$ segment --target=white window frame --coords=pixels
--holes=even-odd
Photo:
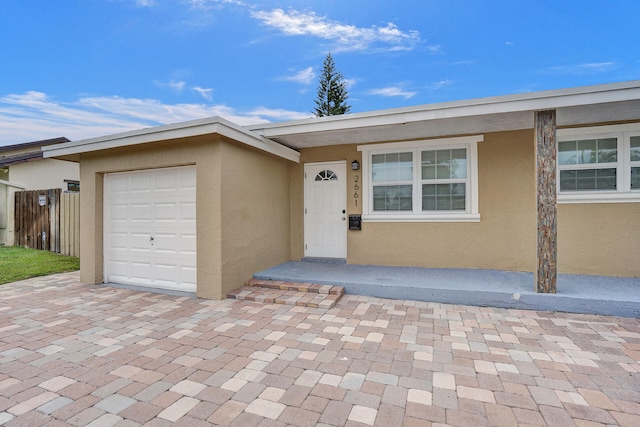
[[[363,222],[480,222],[480,215],[478,208],[478,163],[477,144],[485,139],[483,135],[472,135],[474,136],[456,137],[414,141],[361,145],[356,148],[362,153],[362,218]],[[465,183],[465,211],[434,211],[422,212],[421,190],[423,181],[421,174],[421,151],[459,149],[466,148],[467,158],[467,177]],[[408,151],[413,152],[413,190],[412,211],[397,211],[373,212],[373,183],[370,176],[372,156],[378,154],[399,153]]]
[[[617,138],[616,186],[616,190],[596,190],[560,191],[560,170],[590,169],[599,168],[598,164],[580,165],[563,165],[557,164],[557,203],[617,203],[640,202],[640,189],[631,189],[631,167],[639,163],[630,161],[630,137],[640,136],[640,123],[600,126],[582,128],[558,129],[556,137],[558,144],[562,141],[593,139]],[[612,164],[602,164],[602,167],[612,166]]]

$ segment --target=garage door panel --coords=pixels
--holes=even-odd
[[[141,251],[145,252],[150,253],[151,249],[152,249],[149,234],[129,233],[128,236],[129,244],[129,248],[134,251]]]
[[[181,249],[179,242],[179,237],[174,234],[169,234],[165,235],[157,234],[154,243],[154,250],[159,254],[172,254],[175,256],[179,254]]]
[[[119,204],[115,205],[111,205],[109,209],[109,214],[112,221],[121,220],[127,220],[128,218],[128,206],[125,204]]]
[[[187,173],[181,173],[180,176],[180,184],[182,189],[185,190],[190,189],[195,191],[196,187],[196,176],[195,174]]]
[[[179,277],[178,270],[180,269],[175,265],[171,265],[159,263],[156,263],[155,267],[158,273],[158,277],[163,278],[159,280],[166,282],[168,281],[173,282],[178,281]]]
[[[128,234],[126,233],[110,233],[109,238],[111,242],[111,247],[114,249],[126,249],[128,244]]]
[[[155,172],[147,173],[152,171],[142,171],[125,174],[129,180],[128,192],[135,193],[150,193],[153,189],[152,181],[155,174]]]
[[[155,190],[176,190],[181,188],[182,176],[182,172],[175,169],[166,169],[164,170],[158,170],[154,177],[155,177]]]
[[[130,262],[130,266],[132,269],[132,275],[135,276],[145,277],[150,275],[149,272],[150,274],[149,268],[151,267],[151,263],[139,262],[132,262],[134,261]]]
[[[118,275],[122,276],[122,275],[126,274],[127,265],[127,261],[123,260],[117,261],[119,260],[113,260],[109,262],[109,268],[112,274],[114,275]]]
[[[195,221],[196,217],[196,204],[192,202],[183,202],[181,203],[180,204],[180,216],[181,220],[188,220]]]
[[[196,236],[194,235],[184,235],[184,234],[180,236],[180,241],[181,251],[184,253],[191,254],[195,254],[196,252]]]
[[[183,283],[188,283],[195,287],[196,285],[196,271],[197,273],[195,266],[193,267],[187,267],[183,266],[181,271],[182,279]]]
[[[131,204],[129,212],[130,212],[130,219],[135,221],[150,222],[152,217],[152,205],[149,203],[139,203],[135,204]]]
[[[155,217],[156,221],[166,221],[175,222],[179,220],[178,215],[178,207],[177,203],[173,202],[165,202],[163,203],[158,203],[154,204],[154,209]]]
[[[117,176],[111,174],[109,191],[113,193],[124,193],[128,192],[129,184],[129,178],[125,175],[121,175]]]
[[[196,224],[195,167],[181,167],[113,174],[108,174],[105,181],[105,279],[110,282],[189,291],[196,291]]]

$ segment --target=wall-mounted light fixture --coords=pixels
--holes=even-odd
[[[356,160],[355,160],[351,163],[352,169],[353,170],[359,170],[360,168],[360,163]]]

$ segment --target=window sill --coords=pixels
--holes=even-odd
[[[391,215],[387,214],[362,214],[362,222],[480,222],[481,215],[478,213],[471,214],[467,213],[442,213],[440,214],[425,214],[421,215],[407,214],[395,214]]]
[[[626,192],[624,193],[572,193],[558,194],[557,199],[558,204],[598,203],[636,203],[640,202],[640,192]]]

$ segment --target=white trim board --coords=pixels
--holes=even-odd
[[[63,156],[108,149],[135,145],[210,134],[217,134],[245,144],[263,151],[294,162],[299,162],[299,152],[247,130],[219,117],[209,118],[127,132],[118,134],[70,142],[41,148],[45,158]]]

